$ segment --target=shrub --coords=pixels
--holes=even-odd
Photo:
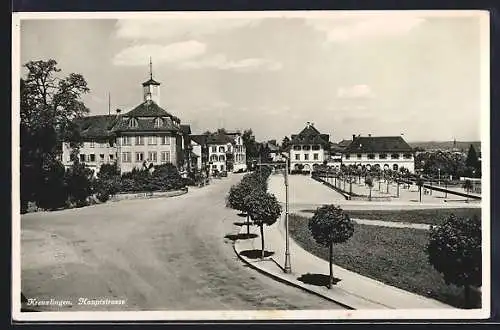
[[[64,207],[68,196],[67,186],[65,180],[65,169],[62,163],[50,156],[46,156],[42,160],[40,172],[35,176],[36,180],[37,181],[30,183],[35,186],[34,193],[34,198],[37,205],[42,208],[52,210],[62,207]]]
[[[85,164],[75,161],[72,166],[66,172],[65,179],[68,190],[70,201],[76,204],[76,206],[83,206],[87,204],[87,199],[92,193],[93,171],[85,166]]]

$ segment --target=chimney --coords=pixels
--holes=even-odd
[[[353,140],[357,137],[356,136],[354,133],[352,136],[352,140]]]
[[[116,113],[118,116],[121,112],[121,109],[116,109]]]
[[[371,134],[368,134],[368,137],[371,137]]]

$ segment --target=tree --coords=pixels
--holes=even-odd
[[[354,223],[342,209],[333,205],[324,205],[316,210],[312,218],[309,220],[308,227],[313,237],[318,244],[329,247],[329,281],[328,288],[332,288],[333,280],[332,260],[333,258],[333,244],[337,244],[345,242],[354,235]]]
[[[443,275],[446,285],[451,283],[464,288],[465,302],[466,308],[471,308],[471,286],[481,287],[482,266],[481,249],[481,220],[476,215],[472,218],[459,218],[454,215],[450,215],[448,219],[441,225],[431,228],[427,250],[429,261],[437,271]]]
[[[255,189],[252,193],[245,198],[245,204],[252,219],[255,224],[260,227],[261,241],[261,258],[264,258],[265,245],[264,244],[264,232],[263,228],[264,224],[269,226],[275,223],[280,216],[282,211],[282,208],[275,196],[259,189]]]
[[[282,141],[281,147],[281,151],[288,151],[291,145],[291,140],[286,136],[285,136]]]
[[[422,177],[418,177],[416,180],[416,185],[418,186],[419,194],[419,202],[422,202],[422,186],[424,185],[424,181]]]
[[[372,190],[373,186],[374,186],[372,177],[370,176],[369,176],[365,178],[365,183],[369,188],[369,201],[373,200],[372,199]]]
[[[247,163],[250,162],[255,159],[258,158],[259,154],[258,144],[255,139],[255,135],[254,137],[253,132],[251,129],[247,129],[243,131],[242,137],[243,143],[245,147],[246,153]]]
[[[249,219],[249,215],[246,203],[245,202],[245,198],[250,194],[252,190],[252,186],[249,186],[247,182],[240,182],[240,183],[231,187],[226,200],[226,206],[239,211],[246,213],[247,217],[247,234],[249,234],[249,227],[250,223]]]
[[[50,210],[54,210],[64,206],[67,200],[68,193],[65,181],[65,169],[62,163],[60,162],[51,155],[43,155],[39,176],[37,176],[38,181],[32,181],[31,183],[34,187],[34,199],[39,207]]]
[[[47,61],[29,61],[24,66],[27,70],[27,74],[20,82],[20,106],[21,184],[21,202],[24,208],[28,201],[35,199],[36,203],[43,201],[36,201],[37,196],[45,198],[35,191],[39,188],[32,183],[47,180],[43,175],[48,173],[42,170],[42,164],[51,158],[55,159],[60,150],[63,139],[70,138],[75,141],[79,135],[75,133],[76,127],[72,122],[74,118],[83,116],[89,111],[82,101],[82,96],[90,91],[85,80],[80,74],[72,73],[62,78],[58,76],[60,71],[55,60],[51,59]],[[44,195],[50,191],[45,191]]]
[[[472,181],[468,179],[466,179],[463,185],[463,187],[466,192],[466,193],[470,193],[472,191],[473,187]],[[465,201],[468,202],[469,200],[468,194]]]
[[[475,149],[473,145],[471,144],[469,148],[465,164],[467,167],[477,171],[479,167],[479,162],[477,154]]]
[[[66,175],[65,179],[68,190],[70,201],[75,203],[79,207],[87,205],[87,199],[92,193],[92,187],[93,171],[85,166],[85,164],[81,163],[77,160],[75,160],[71,168],[66,171]]]

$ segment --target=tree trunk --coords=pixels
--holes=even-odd
[[[332,267],[333,251],[333,242],[330,242],[329,251],[329,277],[328,288],[331,289],[333,285],[333,271]]]
[[[373,200],[371,198],[372,188],[370,188],[369,191],[369,201]]]
[[[387,179],[387,189],[386,193],[389,194],[389,182]]]
[[[422,186],[419,186],[419,202],[422,202]]]
[[[261,240],[261,258],[262,260],[265,256],[264,251],[265,253],[264,244],[264,237],[263,222],[260,226]]]
[[[397,184],[397,198],[399,198],[399,181]]]
[[[247,213],[247,235],[251,234],[250,233],[249,231],[250,221],[249,216]]]
[[[465,308],[468,309],[475,307],[472,305],[471,296],[471,289],[470,285],[465,285],[464,288],[464,300]]]

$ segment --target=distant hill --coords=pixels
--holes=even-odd
[[[407,142],[412,148],[418,147],[422,148],[426,150],[433,149],[449,150],[453,149],[454,141],[429,141],[425,142]],[[478,153],[481,149],[481,141],[474,141],[470,142],[464,141],[456,141],[456,147],[460,150],[467,152],[471,144],[473,145]]]

